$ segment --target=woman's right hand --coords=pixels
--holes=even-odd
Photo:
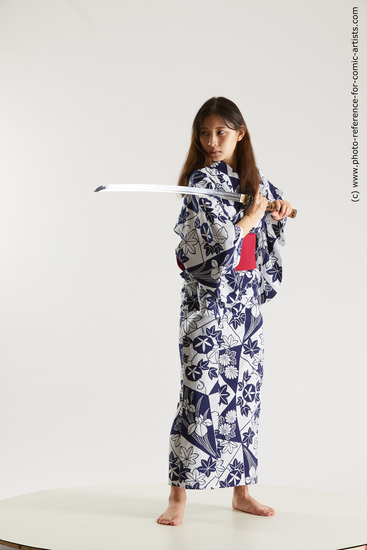
[[[253,197],[251,205],[246,209],[244,217],[249,217],[253,223],[251,228],[257,225],[257,224],[263,216],[266,210],[268,203],[268,199],[260,194],[259,190],[257,190]]]

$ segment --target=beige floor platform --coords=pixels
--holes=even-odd
[[[333,550],[363,546],[367,541],[367,499],[357,496],[329,492],[258,485],[251,488],[252,495],[263,503],[273,506],[277,513],[272,517],[259,517],[234,511],[230,507],[231,489],[211,491],[190,491],[184,521],[180,527],[159,526],[155,520],[165,508],[169,490],[166,484],[134,485],[125,484],[49,490],[24,495],[0,501],[0,544],[24,550],[31,548],[54,550],[156,550],[183,550],[198,547],[202,550],[222,550],[226,548],[238,548],[252,550]]]

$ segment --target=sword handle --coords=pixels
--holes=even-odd
[[[275,202],[268,202],[268,205],[266,209],[268,211],[277,211],[276,205]],[[286,217],[295,218],[297,214],[297,210],[296,209],[292,209],[291,213]]]
[[[241,194],[240,197],[240,201],[243,205],[247,205],[251,200],[252,196],[248,194]],[[269,211],[275,211],[277,210],[275,202],[270,202],[269,200],[266,210]],[[293,209],[288,217],[293,218],[295,218],[297,214],[297,209]]]

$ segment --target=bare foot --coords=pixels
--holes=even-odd
[[[185,490],[178,487],[171,486],[171,491],[169,499],[169,503],[168,507],[164,513],[159,516],[157,523],[164,525],[171,525],[175,526],[180,524],[183,518],[186,500],[186,494]]]
[[[248,486],[238,486],[234,488],[232,504],[233,509],[256,515],[265,516],[271,516],[275,515],[275,510],[272,508],[261,504],[252,497],[250,496]]]

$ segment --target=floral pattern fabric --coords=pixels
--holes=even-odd
[[[244,214],[244,210],[239,203],[213,196],[201,197],[186,194],[175,231],[181,239],[176,251],[177,258],[183,266],[181,300],[179,344],[181,363],[181,388],[178,406],[170,435],[169,484],[188,489],[209,489],[257,483],[257,439],[261,399],[264,348],[263,344],[261,304],[274,297],[282,280],[280,246],[284,245],[284,220],[275,223],[268,211],[250,232],[256,234],[256,269],[245,271],[235,271],[240,258],[243,235],[242,229],[236,224]],[[191,175],[189,185],[239,193],[239,177],[223,160],[196,171]],[[282,197],[282,193],[260,173],[260,194],[272,200]]]

